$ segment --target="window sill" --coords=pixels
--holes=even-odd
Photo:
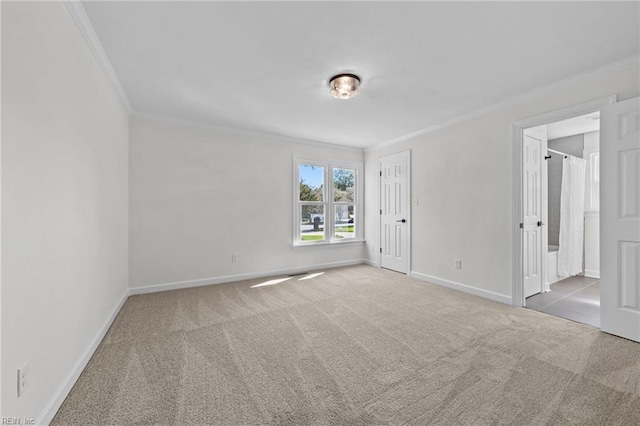
[[[366,241],[362,239],[353,239],[346,241],[327,241],[308,243],[293,243],[292,246],[294,249],[301,248],[315,247],[318,248],[326,248],[330,246],[344,246],[361,245]]]

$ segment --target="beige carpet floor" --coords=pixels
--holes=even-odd
[[[640,344],[602,333],[597,329],[530,310],[515,308],[408,278],[396,273],[363,265],[323,271],[319,276],[298,276],[277,284],[252,287],[269,280],[255,280],[130,297],[54,420],[52,425],[129,425],[134,424],[185,425],[311,425],[543,424],[640,425]]]

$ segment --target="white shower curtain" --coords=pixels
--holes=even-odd
[[[583,271],[584,227],[585,178],[586,160],[568,155],[563,161],[561,192],[559,245],[557,275],[566,277],[575,275]]]

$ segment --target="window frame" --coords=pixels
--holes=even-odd
[[[320,161],[294,157],[293,166],[293,239],[292,246],[298,246],[338,245],[342,244],[359,243],[363,242],[363,228],[364,224],[362,180],[363,176],[363,164],[358,162],[336,161]],[[320,166],[325,168],[323,184],[323,201],[300,201],[300,165]],[[302,205],[324,205],[324,239],[319,240],[301,241],[300,219],[302,214]],[[333,169],[346,169],[353,170],[355,174],[354,197],[353,202],[345,201],[334,201]],[[336,205],[353,205],[355,220],[355,234],[353,238],[335,238],[336,221],[335,216],[335,209]]]

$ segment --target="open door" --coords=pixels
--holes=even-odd
[[[635,98],[605,107],[601,112],[601,140],[600,155],[601,191],[600,195],[601,225],[601,329],[606,332],[640,342],[640,98]]]
[[[546,190],[542,184],[542,164],[547,146],[547,135],[537,130],[531,129],[524,129],[523,133],[522,182],[523,216],[522,220],[523,236],[523,274],[524,298],[543,292],[543,286],[546,282],[543,272],[543,255],[547,253],[544,244],[547,238],[543,238],[543,192],[546,199]]]

